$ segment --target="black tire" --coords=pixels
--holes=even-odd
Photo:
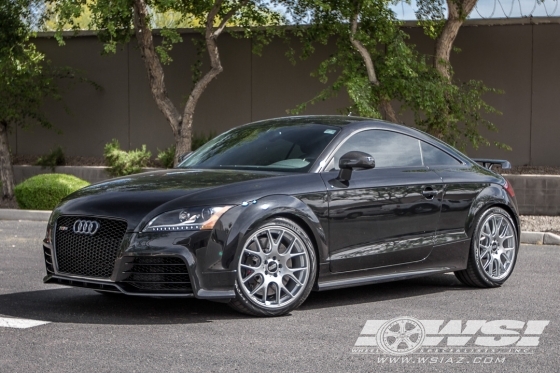
[[[499,207],[493,207],[486,210],[476,218],[475,225],[475,229],[472,236],[468,260],[466,269],[454,272],[458,280],[465,285],[473,287],[487,288],[500,287],[510,277],[513,272],[516,262],[519,250],[518,229],[508,212]],[[481,235],[482,230],[487,219],[492,216],[498,216],[506,219],[512,227],[514,239],[514,256],[512,260],[509,271],[503,278],[497,279],[490,277],[484,270],[478,257],[479,249],[477,243]]]
[[[299,307],[308,297],[314,284],[317,271],[317,261],[314,247],[306,232],[296,223],[288,219],[277,217],[269,220],[262,224],[253,231],[256,232],[269,226],[279,226],[289,230],[299,238],[303,243],[309,259],[308,266],[309,273],[307,282],[301,290],[295,297],[296,299],[287,305],[283,307],[272,309],[265,308],[257,304],[249,298],[246,295],[239,285],[239,276],[236,280],[234,290],[237,297],[228,303],[231,308],[241,313],[253,316],[266,317],[282,316]],[[247,241],[253,236],[249,233],[241,246],[244,247]]]

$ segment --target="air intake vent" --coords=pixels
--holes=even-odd
[[[147,293],[191,293],[192,289],[187,267],[185,263],[181,258],[173,257],[136,257],[133,262],[127,264],[127,270],[122,273],[128,275],[123,282],[136,289],[136,291]]]

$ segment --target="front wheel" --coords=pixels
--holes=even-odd
[[[287,313],[300,306],[309,295],[315,278],[317,265],[314,248],[306,232],[297,224],[287,218],[275,218],[264,223],[253,232],[244,242],[239,261],[235,286],[236,298],[229,303],[232,308],[240,312],[256,316],[279,316]]]
[[[517,229],[510,216],[506,211],[498,207],[494,207],[487,210],[477,218],[475,225],[475,230],[472,239],[467,268],[464,270],[455,272],[455,274],[460,281],[466,285],[478,287],[495,287],[500,286],[508,279],[512,272],[515,265],[519,248]]]

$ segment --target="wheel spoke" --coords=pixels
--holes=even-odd
[[[298,279],[292,274],[287,274],[286,276],[288,277],[295,282],[296,282],[296,284],[301,286],[302,285],[304,284],[302,283],[301,283],[299,279]]]
[[[259,291],[264,287],[265,283],[264,280],[260,285],[253,289],[250,294],[253,295]]]
[[[263,297],[262,299],[265,304],[266,304],[268,295],[268,288],[270,284],[270,283],[266,281],[264,286],[263,289]]]
[[[288,294],[290,298],[292,298],[295,296],[282,284],[281,283],[281,288],[284,292]]]
[[[416,334],[422,333],[421,332],[417,325],[416,324],[414,328],[410,330],[405,332],[406,335],[409,336]]]
[[[245,277],[241,280],[245,283],[252,279],[257,275],[260,273],[258,272],[254,272],[252,273],[246,277]]]
[[[280,305],[281,301],[281,289],[278,283],[275,283],[276,287],[276,304],[279,305]]]

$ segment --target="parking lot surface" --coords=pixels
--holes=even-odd
[[[560,246],[522,246],[514,273],[503,287],[494,289],[473,289],[461,285],[453,275],[445,274],[418,279],[311,294],[302,307],[283,318],[256,318],[239,315],[224,304],[192,299],[159,299],[101,295],[90,290],[42,284],[45,272],[41,244],[46,224],[41,222],[15,221],[0,221],[0,372],[228,372],[407,372],[560,372],[560,286],[559,282]],[[487,326],[477,331],[467,343],[470,349],[448,353],[425,351],[400,357],[381,353],[366,353],[356,346],[368,320],[388,320],[404,316],[425,320],[443,320],[443,326],[453,320],[461,320],[462,330],[448,333],[471,337],[465,327],[469,320],[506,320],[501,334]],[[550,322],[532,337],[532,347],[481,351],[473,346],[475,338],[490,335],[497,345],[507,337],[518,339],[525,334],[530,320]],[[442,329],[439,333],[449,338]]]

